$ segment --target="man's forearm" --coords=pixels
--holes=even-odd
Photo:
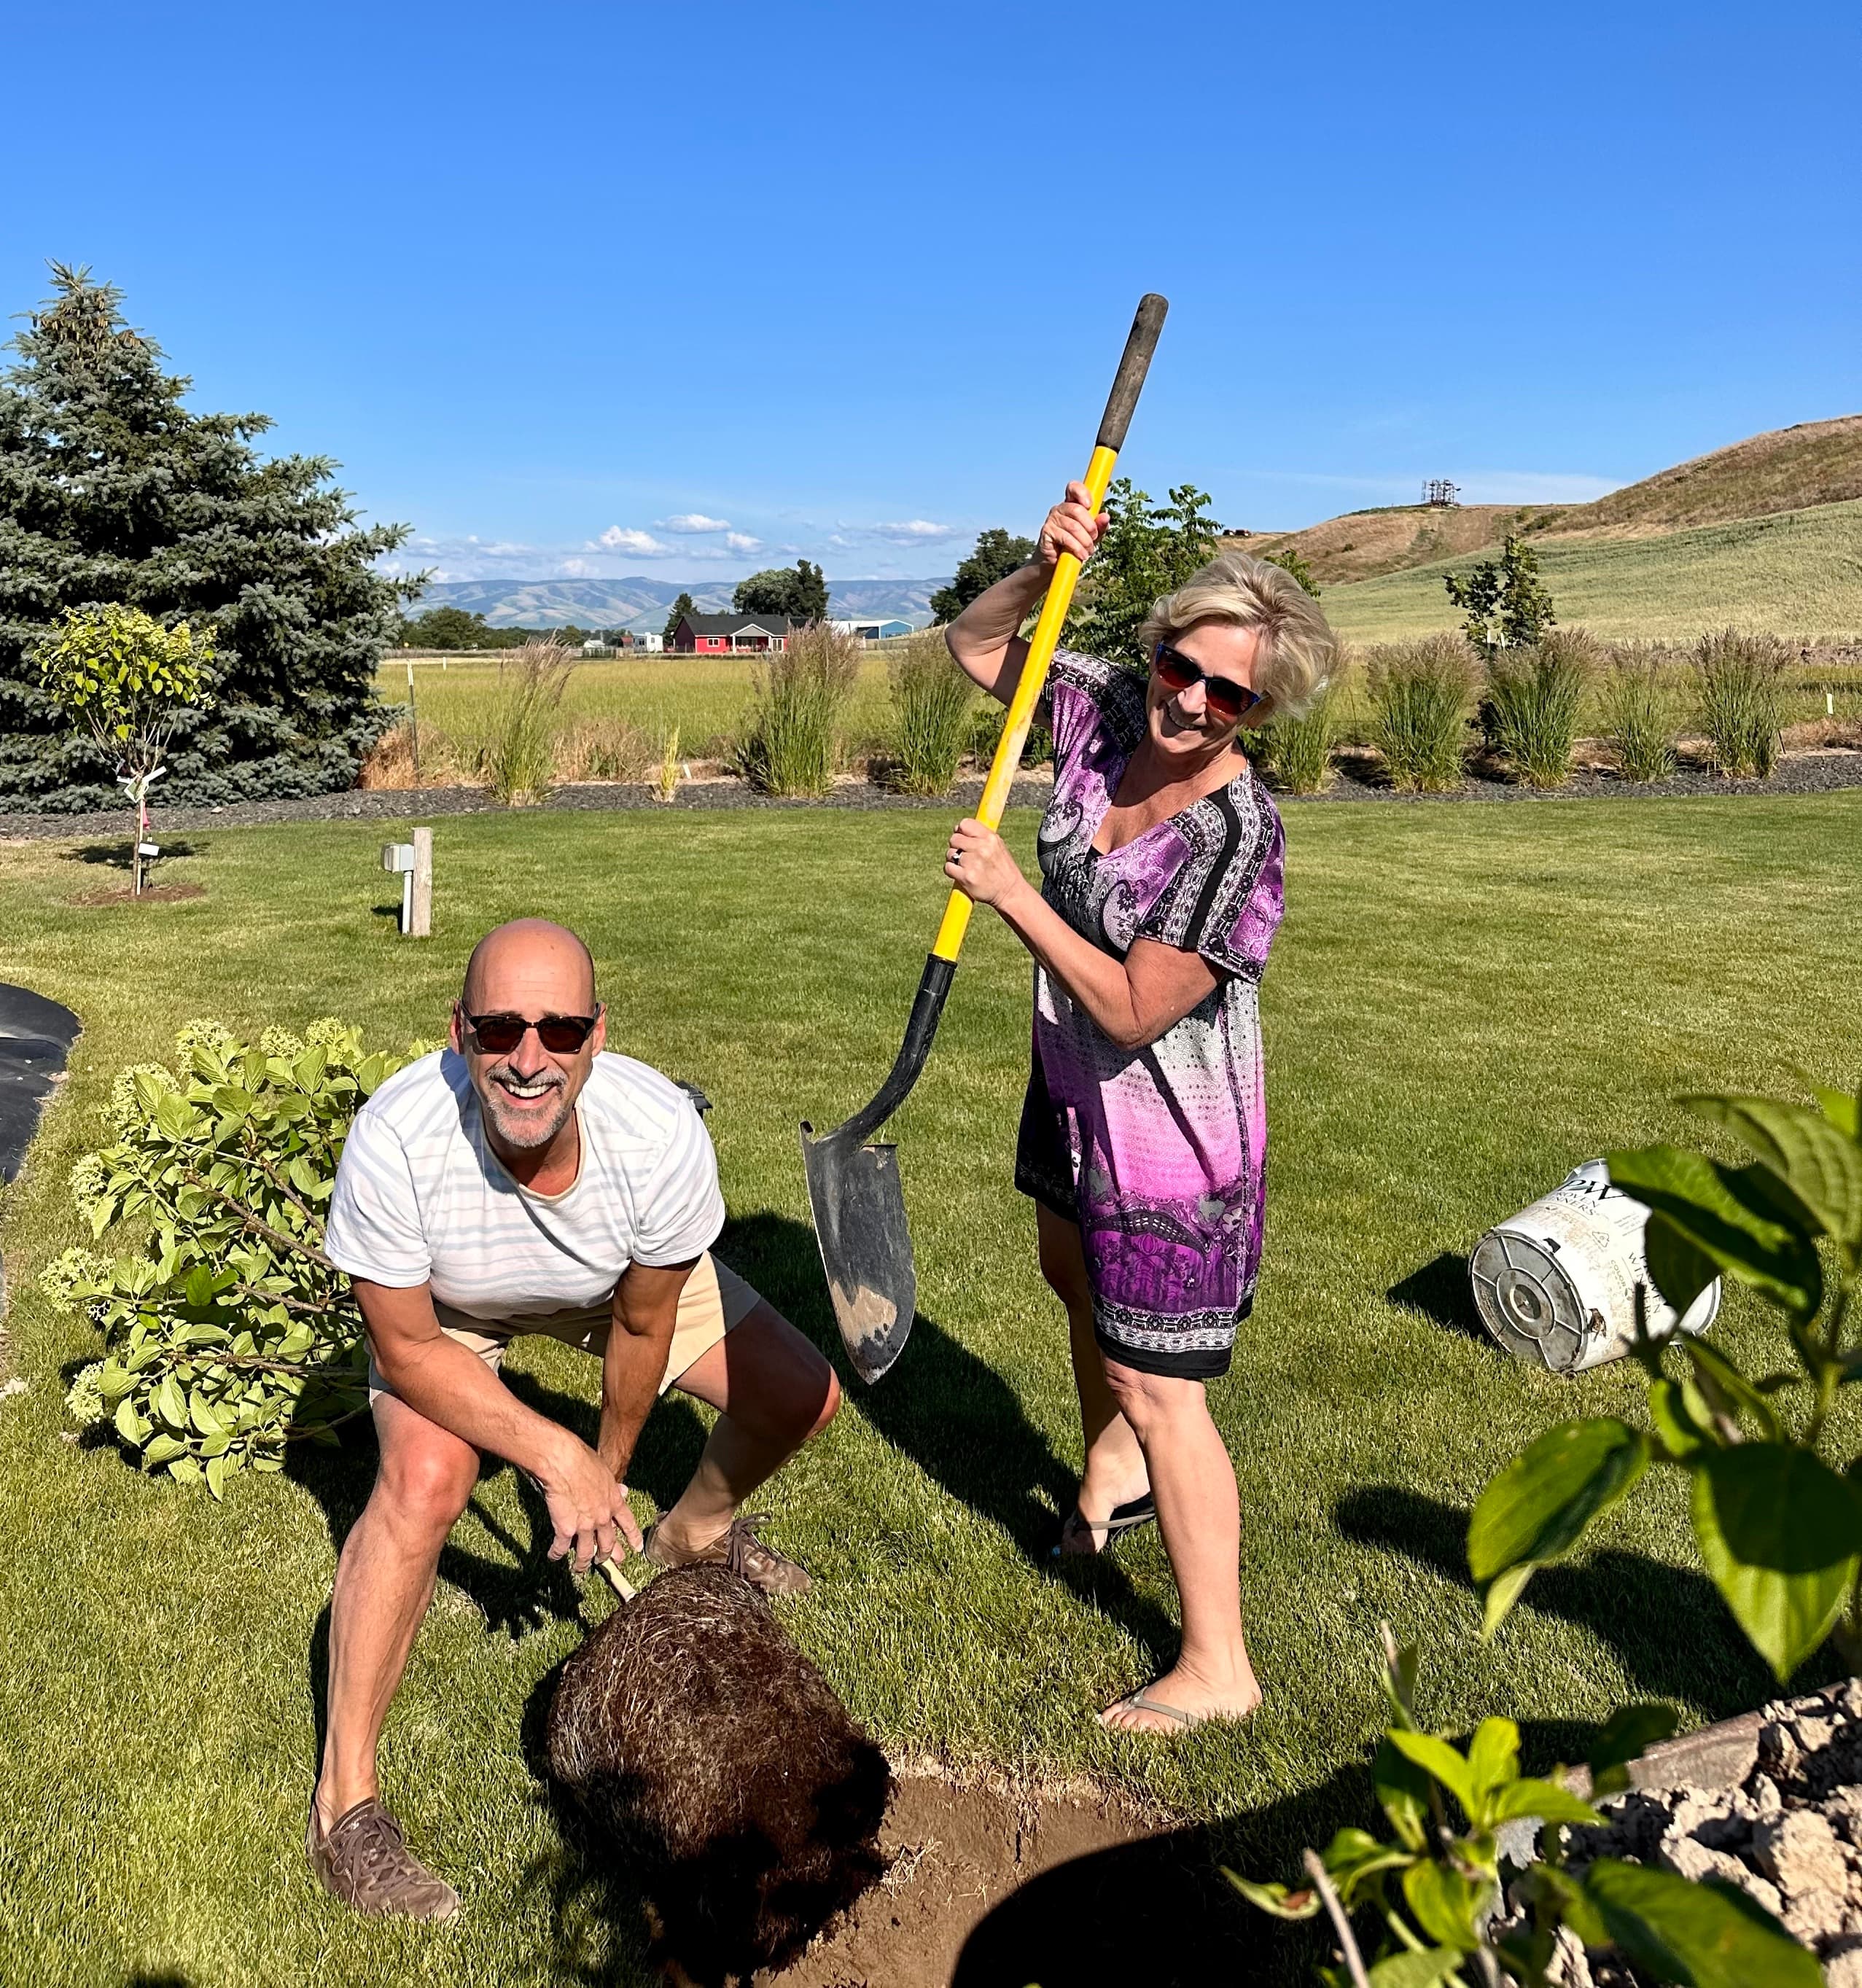
[[[666,1367],[671,1333],[632,1333],[617,1323],[611,1330],[603,1364],[603,1401],[596,1449],[602,1462],[623,1482],[640,1432],[657,1396],[660,1381]]]
[[[567,1432],[521,1403],[475,1353],[443,1334],[411,1344],[391,1345],[385,1338],[375,1347],[377,1366],[397,1395],[415,1412],[481,1450],[496,1454],[540,1479],[546,1475]]]

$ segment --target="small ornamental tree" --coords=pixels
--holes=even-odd
[[[1510,532],[1505,535],[1500,560],[1480,562],[1467,576],[1445,575],[1444,584],[1451,602],[1464,610],[1463,630],[1468,641],[1489,658],[1500,650],[1529,644],[1556,624],[1550,593],[1538,577],[1536,555],[1519,535]]]
[[[106,1356],[79,1371],[66,1398],[74,1421],[106,1430],[144,1467],[221,1496],[228,1478],[242,1469],[277,1470],[289,1440],[329,1439],[336,1425],[367,1405],[363,1325],[347,1280],[323,1253],[324,1222],[343,1141],[357,1110],[390,1074],[427,1046],[365,1053],[358,1031],[333,1019],[313,1023],[302,1040],[274,1029],[248,1044],[213,1022],[191,1022],[177,1036],[178,1064],[133,1067],[116,1078],[107,1112],[115,1139],[79,1162],[71,1177],[75,1202],[100,1242],[121,1226],[137,1239],[133,1253],[112,1259],[85,1249],[65,1252],[40,1280],[48,1297],[86,1314],[104,1337]]]
[[[1109,520],[1096,555],[1086,569],[1069,622],[1068,641],[1104,658],[1144,668],[1150,660],[1139,652],[1138,631],[1157,600],[1181,584],[1218,553],[1220,526],[1205,513],[1211,499],[1191,484],[1172,488],[1167,504],[1153,506],[1147,492],[1122,478],[1110,486],[1106,505]]]
[[[696,611],[693,598],[689,592],[681,591],[670,610],[662,634],[663,643],[669,644],[674,640],[680,620],[685,616]]]
[[[1308,563],[1296,549],[1289,547],[1278,553],[1262,555],[1263,563],[1277,566],[1293,577],[1308,595],[1314,598],[1320,597],[1321,590]]]
[[[112,756],[137,816],[132,855],[132,893],[140,895],[144,878],[143,831],[148,787],[167,769],[164,762],[167,746],[184,715],[205,709],[209,700],[207,670],[214,654],[209,637],[196,637],[185,620],[169,629],[138,608],[112,604],[68,613],[57,634],[37,651],[42,681],[50,702]]]

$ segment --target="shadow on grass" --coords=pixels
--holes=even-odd
[[[767,1211],[728,1222],[718,1253],[829,1355],[841,1378],[848,1406],[961,1503],[1003,1530],[1029,1561],[1091,1594],[1095,1604],[1134,1637],[1161,1668],[1174,1661],[1179,1638],[1177,1625],[1108,1558],[1051,1559],[1061,1513],[1072,1506],[1076,1477],[1029,1417],[1010,1384],[935,1320],[920,1312],[897,1370],[874,1387],[853,1375],[827,1299],[816,1239],[807,1226]]]
[[[59,852],[59,859],[94,866],[110,867],[127,874],[133,867],[131,843],[127,830],[123,840],[86,844]],[[161,840],[161,862],[203,854],[202,846],[181,840]]]
[[[1437,1324],[1490,1346],[1494,1343],[1480,1320],[1473,1300],[1469,1276],[1469,1259],[1465,1253],[1445,1251],[1386,1290],[1386,1299],[1392,1304],[1418,1312]]]
[[[1546,1567],[1534,1574],[1519,1607],[1586,1628],[1611,1649],[1638,1690],[1697,1705],[1715,1719],[1752,1709],[1776,1694],[1771,1674],[1738,1631],[1716,1590],[1704,1574],[1619,1549],[1606,1547],[1579,1563]],[[1467,1512],[1398,1486],[1374,1485],[1356,1488],[1340,1499],[1333,1516],[1347,1539],[1404,1555],[1463,1588],[1473,1589],[1466,1558]],[[1808,1690],[1825,1679],[1823,1659],[1806,1667],[1797,1688]]]

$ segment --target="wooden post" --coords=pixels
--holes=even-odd
[[[421,783],[417,715],[413,661],[411,656],[407,661],[407,686],[409,710],[412,763],[415,785],[417,788]]]
[[[409,936],[426,937],[431,936],[432,887],[432,830],[427,827],[416,827],[411,833],[414,851]]]

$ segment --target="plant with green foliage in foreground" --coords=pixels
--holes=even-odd
[[[839,634],[825,621],[818,621],[790,633],[786,648],[772,654],[759,668],[746,730],[731,756],[734,769],[756,790],[774,796],[818,799],[830,792],[840,761],[841,718],[858,681],[862,651],[857,637]]]
[[[1715,769],[1729,776],[1769,778],[1776,764],[1785,710],[1786,651],[1777,637],[1729,629],[1701,637],[1695,652],[1695,671],[1703,728],[1708,735]]]
[[[559,708],[570,676],[580,661],[580,655],[553,640],[527,642],[500,659],[497,702],[482,759],[482,773],[494,797],[502,806],[518,806],[539,804],[546,799],[554,783]]]
[[[1585,631],[1549,630],[1529,645],[1499,649],[1488,661],[1486,695],[1488,729],[1493,745],[1521,779],[1535,788],[1546,789],[1564,786],[1569,781],[1580,706],[1597,665],[1597,647]]]
[[[897,724],[896,786],[903,792],[925,796],[948,792],[968,745],[977,697],[975,685],[953,661],[941,634],[928,633],[915,637],[892,654],[888,668]]]
[[[1330,779],[1331,755],[1340,736],[1338,687],[1330,683],[1321,688],[1299,715],[1275,717],[1258,735],[1260,759],[1273,783],[1287,793],[1309,795],[1323,790]]]
[[[1443,581],[1450,601],[1465,612],[1462,630],[1468,641],[1489,658],[1502,649],[1533,644],[1556,622],[1550,594],[1538,576],[1537,556],[1518,534],[1506,533],[1499,561],[1482,561],[1465,576],[1447,574]]]
[[[1459,636],[1442,634],[1412,642],[1381,646],[1370,652],[1369,688],[1373,708],[1372,739],[1382,752],[1392,786],[1407,791],[1446,791],[1462,785],[1468,719],[1473,707],[1476,673],[1472,654]]]
[[[1641,1336],[1634,1353],[1647,1376],[1648,1429],[1607,1417],[1566,1422],[1546,1432],[1489,1482],[1475,1509],[1468,1537],[1469,1567],[1485,1598],[1487,1632],[1498,1628],[1538,1567],[1566,1556],[1655,1462],[1688,1473],[1694,1534],[1701,1560],[1742,1629],[1782,1682],[1833,1633],[1852,1670],[1862,1663],[1862,1453],[1843,1454],[1831,1421],[1840,1389],[1862,1378],[1862,1349],[1845,1342],[1862,1282],[1862,1096],[1817,1087],[1816,1107],[1763,1097],[1715,1095],[1682,1098],[1682,1104],[1735,1138],[1755,1158],[1737,1167],[1669,1144],[1610,1155],[1611,1182],[1651,1209],[1645,1241],[1650,1275],[1664,1299],[1682,1314],[1718,1273],[1747,1286],[1779,1314],[1782,1344],[1756,1376],[1700,1337]]]
[[[1630,1861],[1598,1857],[1576,1876],[1566,1865],[1565,1827],[1602,1825],[1607,1819],[1562,1783],[1520,1774],[1517,1725],[1500,1716],[1483,1719],[1465,1750],[1421,1729],[1414,1710],[1417,1649],[1397,1648],[1386,1625],[1383,1682],[1394,1717],[1373,1760],[1373,1784],[1396,1840],[1385,1842],[1360,1827],[1341,1828],[1323,1854],[1306,1851],[1306,1885],[1296,1888],[1225,1875],[1250,1902],[1282,1919],[1329,1915],[1343,1966],[1317,1969],[1332,1988],[1497,1988],[1503,1983],[1547,1988],[1563,1928],[1588,1948],[1615,1948],[1649,1979],[1697,1988],[1820,1988],[1819,1963],[1774,1918],[1735,1888],[1713,1880],[1701,1884]],[[1674,1727],[1673,1709],[1656,1703],[1621,1708],[1600,1729],[1587,1760],[1593,1795],[1604,1797],[1629,1786],[1628,1762]],[[1501,1887],[1499,1834],[1503,1825],[1530,1818],[1541,1824],[1538,1855],[1513,1885],[1510,1913]],[[1380,1922],[1376,1946],[1367,1962],[1352,1920],[1354,1912]]]
[[[144,877],[140,816],[149,787],[163,771],[167,746],[184,715],[204,708],[209,701],[208,668],[214,657],[211,637],[194,635],[185,620],[170,629],[140,608],[113,604],[68,612],[59,629],[35,651],[46,695],[73,725],[88,731],[100,749],[111,759],[138,814],[132,856],[132,892],[140,896]]]
[[[177,1036],[179,1067],[135,1066],[116,1078],[109,1110],[115,1141],[80,1161],[72,1175],[74,1199],[98,1240],[120,1224],[144,1232],[139,1253],[112,1259],[86,1250],[68,1250],[42,1273],[41,1286],[54,1300],[85,1312],[105,1336],[108,1355],[78,1373],[66,1401],[80,1425],[106,1425],[144,1466],[222,1496],[227,1479],[241,1469],[277,1470],[289,1440],[329,1439],[335,1425],[367,1405],[363,1324],[347,1283],[322,1249],[327,1205],[346,1131],[360,1104],[423,1046],[364,1054],[357,1030],[328,1019],[311,1024],[302,1040],[272,1029],[248,1046],[212,1021],[190,1022]]]

